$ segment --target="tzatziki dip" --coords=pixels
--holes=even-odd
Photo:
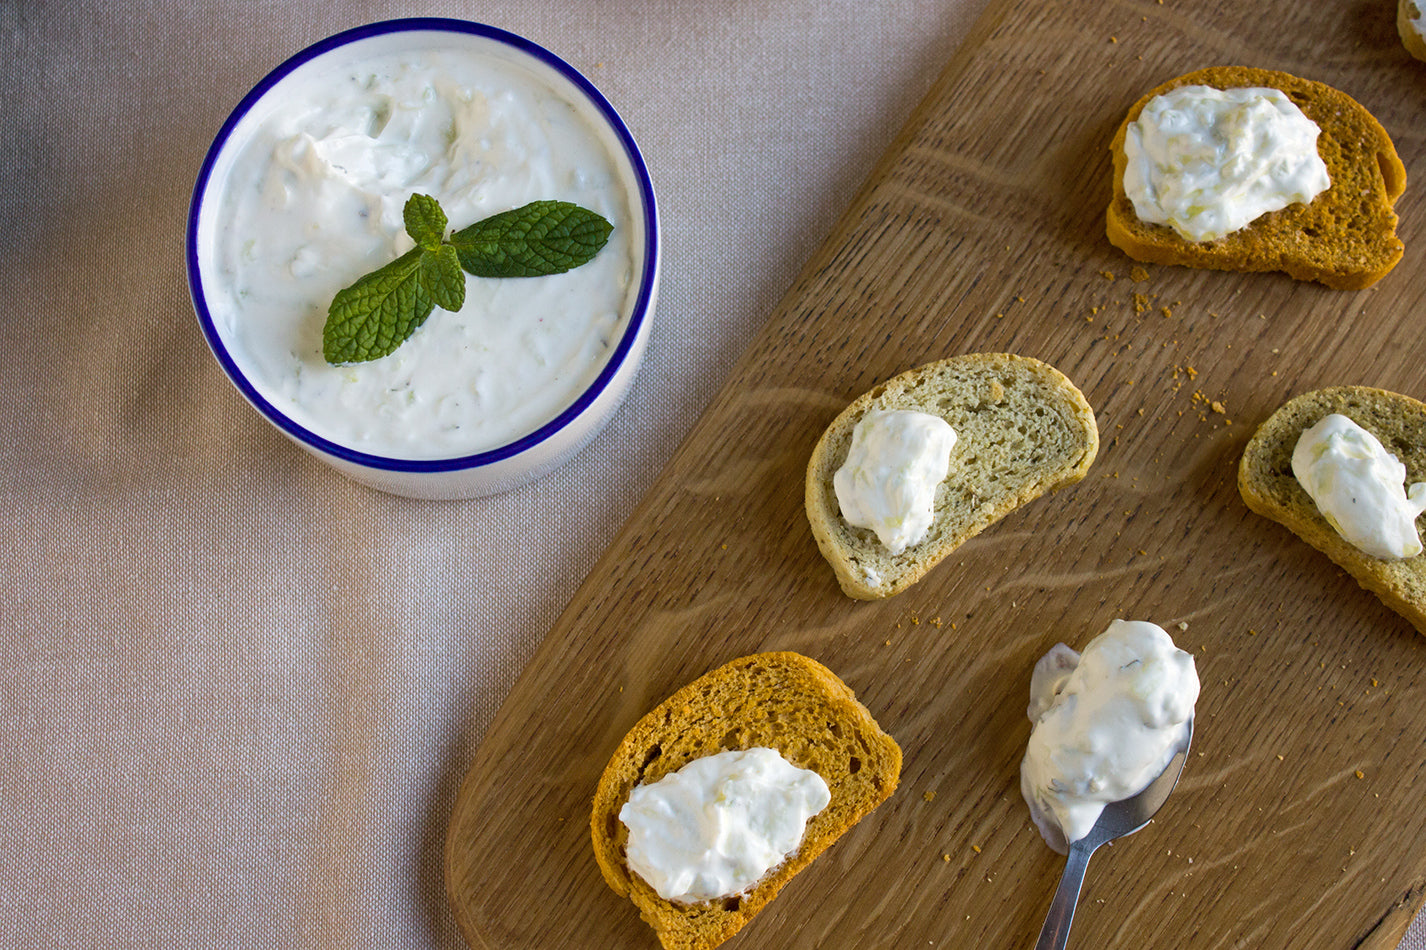
[[[1049,846],[1061,853],[1091,831],[1106,805],[1138,794],[1160,775],[1187,740],[1200,685],[1192,655],[1176,647],[1167,632],[1152,622],[1115,620],[1080,653],[1059,642],[1035,666],[1027,715],[1034,725],[1021,766],[1021,788],[1034,822]]]
[[[204,285],[211,316],[233,358],[260,395],[299,426],[342,447],[387,459],[451,459],[499,448],[533,432],[574,404],[600,375],[630,321],[638,291],[642,226],[635,214],[635,186],[616,159],[617,143],[582,104],[513,57],[439,46],[423,50],[381,49],[360,57],[316,58],[282,80],[247,118],[222,178],[212,273]],[[454,230],[539,199],[569,201],[604,216],[614,227],[607,244],[591,261],[566,273],[536,278],[466,279],[466,303],[456,314],[437,308],[413,336],[387,357],[360,364],[330,365],[322,355],[322,330],[334,294],[414,246],[403,227],[402,206],[417,191],[437,198]]]

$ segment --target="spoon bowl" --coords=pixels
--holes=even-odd
[[[1107,804],[1092,829],[1085,835],[1070,844],[1066,865],[1034,950],[1063,950],[1067,943],[1070,928],[1090,857],[1097,848],[1110,841],[1133,833],[1148,824],[1175,788],[1186,760],[1193,735],[1193,719],[1190,717],[1181,746],[1157,778],[1136,795]]]

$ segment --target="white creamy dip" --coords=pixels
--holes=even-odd
[[[1035,823],[1050,846],[1061,853],[1092,829],[1106,804],[1137,795],[1162,773],[1186,738],[1200,686],[1192,656],[1176,647],[1163,628],[1148,622],[1115,620],[1104,633],[1092,640],[1081,654],[1059,643],[1034,667],[1028,714],[1034,725],[1021,767],[1021,788]]]
[[[1211,241],[1238,230],[1265,213],[1299,202],[1307,203],[1330,186],[1328,171],[1315,146],[1320,130],[1283,92],[1269,88],[1240,88],[1219,90],[1204,86],[1182,86],[1153,98],[1126,129],[1124,187],[1141,221],[1168,225],[1188,241]]]
[[[1374,557],[1399,559],[1416,556],[1423,551],[1415,520],[1426,508],[1426,483],[1415,483],[1405,489],[1406,467],[1369,432],[1344,415],[1333,413],[1304,431],[1295,445],[1291,462],[1293,473],[1328,522],[1346,541]]]
[[[458,457],[499,447],[535,430],[572,404],[603,369],[629,320],[637,292],[635,241],[642,232],[631,211],[633,187],[614,160],[615,139],[592,120],[592,106],[578,105],[521,63],[456,49],[378,53],[351,62],[315,60],[291,74],[266,97],[282,103],[246,120],[253,123],[225,175],[213,286],[205,287],[210,311],[236,362],[264,398],[302,427],[343,446],[379,456],[413,459]],[[384,359],[349,365],[330,366],[322,356],[322,328],[335,293],[413,246],[402,224],[402,206],[415,191],[435,196],[455,229],[538,199],[567,200],[599,213],[614,225],[608,244],[589,263],[561,275],[515,279],[466,278],[466,301],[458,314],[437,309],[409,340]]]
[[[788,858],[801,844],[807,821],[828,805],[831,791],[818,773],[792,765],[774,749],[758,747],[743,751],[727,751],[696,759],[652,784],[635,786],[618,817],[628,829],[626,852],[629,865],[665,899],[688,904],[742,894]]]
[[[934,500],[936,488],[949,472],[949,457],[957,438],[954,429],[940,417],[912,410],[873,410],[865,414],[854,426],[847,459],[834,475],[833,484],[843,518],[852,525],[872,530],[893,555],[923,540],[934,519]]]

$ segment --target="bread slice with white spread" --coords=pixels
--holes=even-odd
[[[1038,360],[1011,354],[965,354],[915,368],[882,384],[852,402],[826,429],[810,457],[805,480],[805,507],[813,535],[846,595],[859,599],[880,599],[903,591],[964,542],[1016,508],[1048,492],[1082,480],[1098,451],[1099,438],[1093,411],[1079,389],[1057,369]],[[872,411],[904,409],[927,413],[945,420],[956,433],[947,475],[935,488],[932,520],[925,538],[893,554],[872,531],[852,524],[843,516],[833,479],[847,460],[857,423]]]
[[[1419,631],[1426,633],[1426,554],[1400,559],[1375,558],[1348,542],[1327,520],[1294,474],[1292,463],[1293,451],[1302,433],[1332,413],[1344,415],[1376,437],[1385,449],[1405,465],[1407,483],[1426,481],[1426,404],[1404,395],[1368,387],[1352,386],[1316,390],[1297,396],[1278,409],[1258,429],[1245,448],[1238,470],[1238,488],[1249,510],[1280,523],[1327,556],[1392,609],[1407,618]]]
[[[903,758],[899,747],[838,677],[820,663],[794,652],[771,652],[739,658],[688,684],[642,718],[628,733],[613,754],[595,790],[590,826],[595,858],[607,883],[619,895],[631,899],[667,950],[710,950],[740,930],[804,867],[896,790]],[[630,834],[619,814],[636,786],[653,784],[696,760],[730,750],[773,749],[796,768],[813,770],[827,785],[831,801],[808,820],[799,847],[747,891],[724,898],[685,903],[665,899],[631,867],[626,850]]]
[[[1110,242],[1138,261],[1232,271],[1281,271],[1299,280],[1315,281],[1336,289],[1359,289],[1371,285],[1391,270],[1403,255],[1403,244],[1395,232],[1398,219],[1393,206],[1406,187],[1405,168],[1388,134],[1367,109],[1346,94],[1324,84],[1277,71],[1245,67],[1212,67],[1177,77],[1149,91],[1130,108],[1112,141],[1113,193],[1106,217],[1106,231]],[[1246,226],[1213,240],[1189,241],[1168,225],[1141,220],[1125,188],[1126,158],[1125,143],[1129,128],[1154,98],[1182,86],[1206,86],[1214,89],[1265,88],[1279,90],[1321,129],[1316,146],[1330,178],[1330,186],[1308,203],[1299,202],[1263,214]]]
[[[1398,0],[1397,25],[1399,35],[1404,46],[1411,55],[1420,60],[1426,61],[1426,0]]]

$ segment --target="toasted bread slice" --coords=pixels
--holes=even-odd
[[[1407,484],[1426,480],[1426,404],[1402,395],[1368,387],[1339,387],[1303,393],[1286,403],[1264,422],[1247,444],[1239,466],[1238,487],[1249,509],[1285,526],[1326,555],[1390,607],[1407,618],[1420,631],[1426,634],[1426,554],[1399,560],[1377,558],[1354,547],[1328,523],[1292,472],[1292,452],[1303,431],[1333,412],[1343,414],[1376,436],[1407,468]]]
[[[712,671],[680,690],[638,722],[618,746],[597,786],[591,818],[591,833],[596,860],[609,886],[619,895],[629,897],[656,932],[665,950],[710,950],[742,928],[803,868],[894,791],[900,779],[901,750],[838,677],[818,662],[796,653],[778,652],[743,657]],[[627,864],[624,851],[629,835],[618,814],[636,784],[654,782],[698,758],[729,750],[743,750],[755,747],[773,748],[795,766],[816,771],[830,787],[831,803],[809,820],[800,848],[747,892],[734,898],[689,904],[665,900]]]
[[[1047,492],[1081,480],[1098,452],[1098,432],[1093,412],[1081,392],[1058,370],[1038,360],[1009,354],[968,354],[922,366],[893,378],[855,400],[827,428],[811,456],[806,475],[805,504],[813,535],[846,594],[857,599],[880,599],[898,593],[917,580],[954,549],[1015,508]],[[841,515],[832,478],[845,461],[856,422],[871,409],[912,409],[940,416],[958,433],[949,473],[936,491],[933,522],[924,540],[893,556],[872,531],[849,524]]]
[[[1417,59],[1426,60],[1426,36],[1422,36],[1426,29],[1426,0],[1398,0],[1397,21],[1398,32],[1403,44],[1409,53]]]
[[[1281,72],[1244,67],[1212,67],[1175,78],[1148,92],[1130,109],[1112,142],[1113,194],[1105,219],[1109,241],[1137,261],[1233,271],[1282,271],[1299,280],[1317,281],[1335,289],[1361,289],[1379,280],[1403,257],[1403,245],[1395,231],[1398,219],[1392,207],[1405,188],[1405,168],[1385,130],[1369,112],[1349,96],[1326,85]],[[1213,241],[1191,242],[1167,226],[1140,221],[1124,187],[1126,130],[1152,98],[1183,85],[1206,85],[1214,88],[1267,87],[1282,90],[1321,130],[1317,148],[1330,176],[1331,186],[1308,204],[1299,203],[1262,215],[1246,227]]]

